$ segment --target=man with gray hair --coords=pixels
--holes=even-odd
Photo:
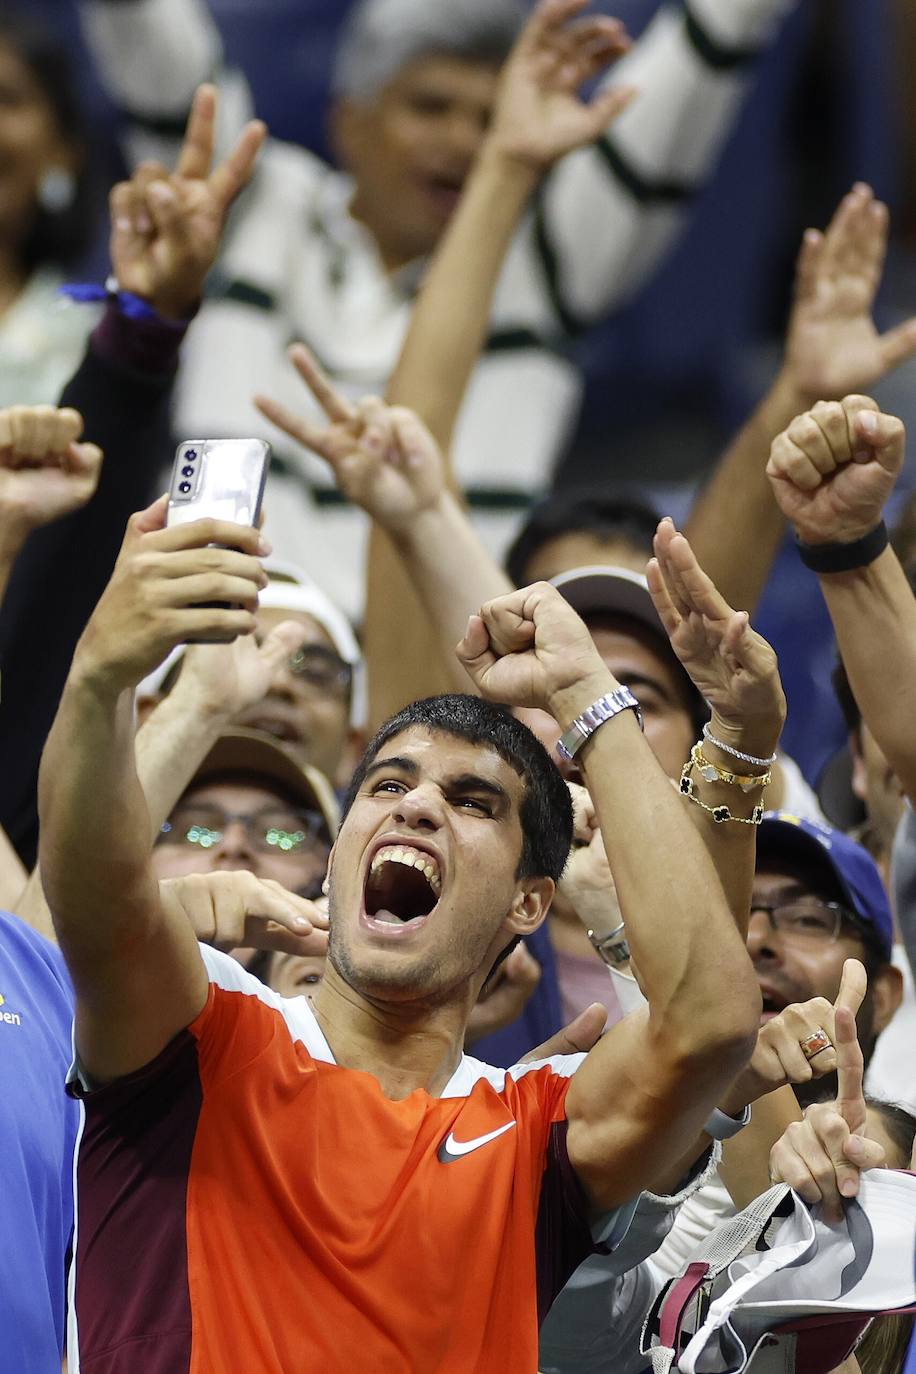
[[[221,260],[219,284],[195,325],[179,394],[178,423],[186,433],[252,432],[254,392],[294,401],[297,391],[283,352],[291,337],[309,344],[347,395],[384,392],[405,337],[425,262],[443,233],[484,139],[501,65],[528,7],[513,0],[358,0],[346,23],[334,67],[330,130],[341,173],[300,149],[277,143],[268,148]],[[455,442],[455,475],[472,502],[504,515],[492,528],[499,543],[520,500],[544,484],[576,418],[582,383],[567,346],[576,331],[618,309],[660,261],[695,190],[707,177],[748,84],[753,59],[795,0],[692,0],[689,9],[669,0],[607,82],[637,90],[632,104],[607,123],[594,145],[570,152],[543,179],[519,228],[496,290],[488,337],[471,383]],[[220,45],[203,0],[81,0],[84,17],[104,78],[129,117],[132,156],[170,158],[163,132],[184,111],[196,83],[220,70]],[[270,499],[272,541],[280,553],[303,563],[351,614],[359,611],[358,530],[352,512],[328,503],[328,475],[309,456],[281,453],[288,472],[282,500]],[[576,20],[585,0],[547,0],[537,12],[566,27],[568,42],[592,18]],[[604,28],[598,73],[626,46],[621,29]],[[246,101],[235,77],[223,105],[241,120]]]

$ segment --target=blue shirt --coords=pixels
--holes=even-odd
[[[65,1093],[65,1081],[71,1058],[72,990],[60,951],[15,917],[0,911],[0,1370],[24,1374],[59,1374],[65,1327],[65,1280],[73,1217],[72,1167],[79,1108]]]

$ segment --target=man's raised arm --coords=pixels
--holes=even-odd
[[[649,1004],[648,1016],[634,1016],[616,1026],[592,1051],[571,1082],[567,1102],[569,1156],[596,1206],[614,1206],[666,1174],[693,1148],[708,1116],[751,1054],[755,1041],[760,1002],[756,979],[719,878],[700,835],[641,734],[634,711],[621,706],[621,688],[601,660],[584,625],[554,588],[538,584],[486,605],[471,620],[458,653],[480,691],[492,700],[545,709],[568,727],[598,701],[618,708],[614,717],[588,737],[579,754],[597,811],[633,954]]]
[[[802,558],[817,575],[828,608],[852,691],[864,720],[911,800],[916,798],[916,600],[897,557],[886,542],[881,515],[905,460],[905,431],[900,419],[882,414],[869,397],[849,396],[844,401],[820,405],[798,419],[774,441],[767,471],[778,506],[797,532]]]
[[[769,390],[718,463],[687,519],[686,531],[700,561],[722,593],[734,605],[752,613],[762,593],[784,537],[785,521],[767,480],[766,466],[771,444],[777,435],[811,407],[816,419],[821,403],[868,389],[916,352],[916,320],[909,320],[881,335],[872,319],[887,246],[888,211],[867,185],[858,182],[840,203],[825,233],[810,228],[804,235],[796,269],[795,298],[787,328],[783,364]]]
[[[267,581],[256,555],[265,551],[258,531],[210,520],[164,529],[164,498],[131,520],[113,577],[79,642],[59,710],[44,753],[39,782],[41,875],[58,939],[77,993],[76,1042],[82,1067],[92,1080],[103,1081],[127,1074],[149,1062],[204,1006],[208,981],[189,922],[161,899],[151,866],[150,820],[135,763],[133,693],[136,685],[175,645],[195,639],[227,639],[253,632],[258,591]]]

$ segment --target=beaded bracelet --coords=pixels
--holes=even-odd
[[[769,770],[761,774],[739,775],[717,765],[706,758],[702,751],[701,743],[697,742],[692,748],[690,757],[699,775],[711,783],[717,781],[726,785],[737,785],[745,794],[755,788],[768,786],[772,779],[772,774]]]
[[[745,763],[760,767],[767,767],[776,762],[777,756],[775,752],[769,758],[762,758],[744,753],[736,749],[712,735],[707,721],[703,726],[702,734],[705,739],[725,753]]]
[[[689,776],[694,763],[692,756],[683,766],[678,789],[684,796],[710,814],[716,823],[723,823],[731,821],[748,825],[760,825],[764,814],[763,802],[756,804],[749,818],[733,815],[727,805],[710,806],[696,795],[693,779]]]

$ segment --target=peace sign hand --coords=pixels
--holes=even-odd
[[[843,1200],[857,1196],[861,1170],[885,1166],[885,1151],[881,1145],[866,1138],[867,1114],[863,1089],[864,1061],[857,1037],[855,1015],[848,995],[844,999],[842,986],[835,1007],[834,1034],[837,1074],[837,1098],[832,1104],[815,1104],[806,1110],[804,1120],[791,1125],[770,1152],[770,1174],[774,1182],[785,1181],[809,1204],[821,1203],[821,1213],[825,1221],[836,1222],[843,1217]],[[854,1000],[858,978],[857,974],[848,986]]]
[[[710,703],[725,733],[738,733],[744,741],[754,741],[753,753],[769,754],[778,739],[786,709],[776,656],[770,645],[750,627],[747,614],[732,609],[700,566],[686,538],[678,532],[670,518],[661,520],[654,541],[655,556],[646,567],[650,594],[675,653],[702,696]]]
[[[301,343],[291,347],[289,355],[300,376],[329,419],[325,425],[299,415],[269,397],[257,395],[254,402],[264,416],[293,438],[325,459],[332,469],[340,492],[393,534],[411,524],[421,512],[435,506],[445,493],[444,463],[437,442],[416,414],[403,407],[393,407],[372,396],[353,404],[336,389],[311,354]]]
[[[190,318],[201,296],[204,280],[218,253],[222,231],[230,206],[249,180],[268,129],[260,120],[247,123],[231,153],[211,171],[216,135],[217,91],[212,85],[202,85],[195,94],[176,170],[171,174],[160,163],[141,163],[129,181],[118,183],[110,193],[111,234],[110,247],[112,266],[120,287],[147,300],[162,317],[183,320]]]

